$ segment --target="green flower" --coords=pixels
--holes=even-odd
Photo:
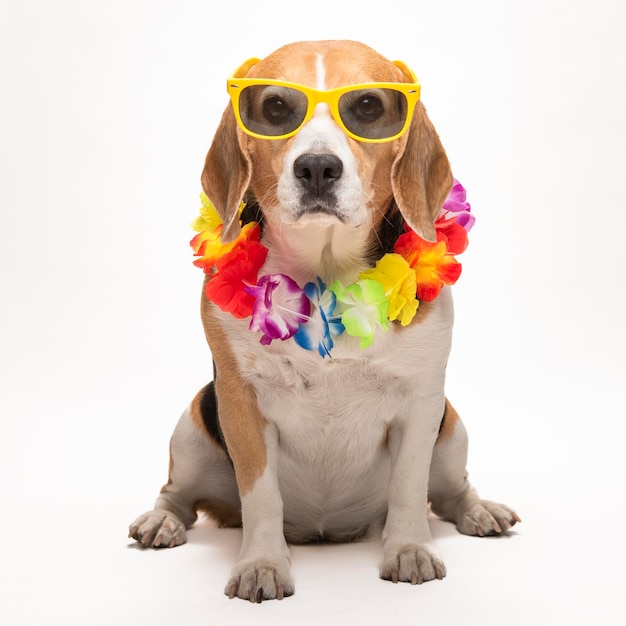
[[[345,288],[337,281],[333,282],[329,288],[336,296],[341,315],[341,321],[348,335],[361,338],[360,347],[365,349],[373,342],[375,330],[378,325],[386,331],[388,327],[388,309],[389,305],[383,286],[374,280],[364,279]]]

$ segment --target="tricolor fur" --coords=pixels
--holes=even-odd
[[[467,435],[458,415],[444,396],[444,381],[453,321],[452,297],[447,287],[433,303],[421,304],[415,319],[407,328],[395,324],[364,351],[354,337],[338,336],[331,358],[323,358],[288,341],[260,345],[258,335],[247,330],[249,322],[224,313],[202,296],[202,319],[215,366],[215,381],[202,389],[182,416],[172,436],[170,474],[153,510],[132,523],[129,534],[146,546],[174,546],[185,542],[185,532],[202,510],[223,526],[243,525],[242,548],[225,593],[256,601],[293,594],[288,544],[323,540],[340,541],[360,538],[383,526],[382,578],[416,583],[445,576],[445,567],[433,548],[427,518],[428,507],[467,534],[485,535],[504,532],[520,519],[510,508],[479,499],[466,474]],[[224,240],[235,238],[239,228],[236,209],[244,198],[263,218],[263,243],[270,251],[262,273],[284,273],[302,285],[318,277],[350,283],[389,248],[404,220],[424,238],[434,240],[434,221],[451,187],[452,177],[446,154],[422,104],[418,103],[408,132],[394,141],[375,145],[350,139],[332,119],[325,105],[319,105],[314,116],[294,137],[284,140],[253,139],[238,128],[231,106],[227,107],[209,151],[202,177],[203,188],[224,219]],[[356,42],[302,42],[281,48],[251,68],[250,77],[276,78],[324,89],[357,83],[405,81],[400,69],[371,49]],[[325,192],[317,194],[294,174],[294,165],[300,156],[324,154],[341,163],[340,173]]]

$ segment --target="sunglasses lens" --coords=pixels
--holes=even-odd
[[[368,89],[357,89],[344,93],[339,100],[339,112],[343,123],[350,132],[359,137],[366,139],[385,139],[397,135],[403,128],[407,119],[408,103],[404,93],[390,88],[372,88]]]
[[[302,123],[306,115],[308,104],[307,96],[298,90],[283,86],[267,85],[253,85],[244,88],[241,92],[239,99],[239,111],[242,122],[248,130],[263,136],[278,136],[290,133],[298,128]]]

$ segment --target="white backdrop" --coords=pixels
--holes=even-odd
[[[623,252],[626,83],[625,15],[622,0],[433,1],[393,2],[263,2],[0,0],[0,475],[1,493],[0,621],[4,624],[135,624],[312,623],[376,623],[398,616],[431,624],[562,623],[577,618],[617,624],[623,618],[624,506],[625,365]],[[191,265],[189,224],[197,212],[202,162],[226,102],[225,79],[246,57],[265,55],[290,40],[355,38],[414,68],[422,84],[422,97],[478,218],[455,295],[457,318],[447,391],[470,430],[470,472],[482,493],[515,506],[525,521],[507,539],[480,541],[458,535],[447,525],[433,520],[433,531],[449,571],[448,579],[415,588],[378,581],[378,542],[341,546],[296,547],[293,552],[296,597],[255,607],[221,595],[241,535],[200,524],[182,549],[155,552],[135,550],[124,534],[135,515],[149,508],[166,477],[168,437],[181,409],[212,374],[198,313],[201,273]]]

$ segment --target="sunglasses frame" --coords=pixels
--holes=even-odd
[[[376,82],[340,87],[327,90],[320,90],[303,85],[274,79],[252,78],[245,78],[250,69],[261,60],[257,58],[251,58],[244,62],[227,81],[227,90],[231,99],[235,116],[239,126],[246,134],[260,139],[279,140],[292,137],[313,117],[316,106],[321,103],[327,104],[334,120],[348,136],[357,141],[371,143],[382,143],[394,140],[406,132],[410,124],[416,104],[420,98],[421,87],[414,73],[401,61],[396,60],[392,63],[400,69],[409,82],[398,83],[392,82]],[[405,122],[401,130],[392,136],[381,138],[368,138],[359,136],[348,129],[342,120],[339,110],[339,100],[344,94],[361,89],[391,89],[401,93],[407,98],[407,112]],[[241,119],[239,104],[241,94],[245,88],[258,85],[277,86],[290,88],[302,92],[307,98],[307,111],[302,121],[297,128],[287,133],[279,135],[266,135],[257,133],[247,128]]]

